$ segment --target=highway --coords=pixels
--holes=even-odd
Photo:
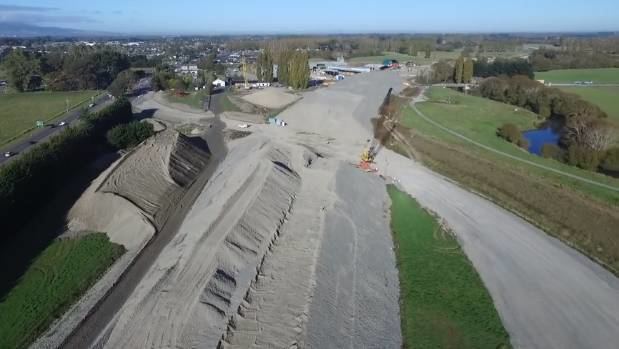
[[[17,141],[11,144],[4,146],[0,149],[1,154],[0,159],[0,165],[11,160],[28,151],[33,146],[47,140],[50,137],[62,131],[67,126],[78,120],[81,114],[81,108],[76,108],[58,119],[54,121],[54,127],[50,126],[35,130],[32,134]],[[112,99],[106,94],[104,94],[95,99],[96,106],[90,109],[89,112],[96,112],[112,103]],[[16,154],[8,158],[4,156],[4,152],[10,152]],[[66,122],[66,126],[56,126],[62,121]]]
[[[62,117],[54,121],[54,127],[48,126],[35,130],[32,134],[8,145],[0,147],[0,166],[18,157],[28,151],[34,146],[42,142],[46,141],[52,136],[60,132],[66,127],[74,123],[79,119],[81,112],[81,108],[77,108],[67,113]],[[131,101],[147,91],[151,89],[151,82],[150,78],[143,78],[136,83],[133,88],[129,98]],[[110,98],[108,94],[104,93],[95,100],[96,106],[87,110],[90,112],[97,112],[113,103],[113,98]],[[12,152],[14,155],[8,158],[4,156],[5,152]],[[64,126],[58,126],[59,123],[64,121],[67,124]]]

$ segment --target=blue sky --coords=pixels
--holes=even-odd
[[[314,0],[310,1],[288,0],[127,0],[86,1],[70,0],[45,1],[25,0],[0,1],[0,22],[22,22],[41,25],[124,33],[155,34],[299,33],[416,32],[484,32],[587,31],[619,31],[619,0],[443,0],[439,1],[393,0],[388,1],[362,0]]]

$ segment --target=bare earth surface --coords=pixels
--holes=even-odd
[[[214,171],[203,190],[197,193],[181,222],[170,234],[171,238],[153,258],[126,297],[103,307],[110,320],[92,325],[80,338],[79,347],[143,348],[400,348],[399,288],[388,217],[389,201],[383,179],[351,167],[372,135],[371,122],[390,87],[398,91],[403,85],[398,72],[375,72],[348,78],[330,87],[303,93],[303,98],[280,114],[289,126],[251,125],[251,135],[229,142],[227,156]],[[412,161],[383,148],[378,159],[379,173],[394,179],[425,206],[440,215],[455,232],[488,289],[516,348],[615,348],[619,331],[619,284],[617,279],[578,253],[551,238],[518,217],[465,190]],[[182,115],[147,98],[142,106],[157,108],[156,115],[181,122],[199,121],[202,116]],[[157,207],[157,198],[167,191],[165,185],[151,192],[138,207]],[[235,128],[239,121],[228,120],[228,127]],[[154,217],[146,208],[144,217]]]
[[[253,104],[261,106],[272,109],[278,109],[290,104],[294,102],[299,99],[299,96],[287,92],[287,89],[283,88],[270,87],[262,89],[256,90],[256,91],[242,97],[245,100]]]

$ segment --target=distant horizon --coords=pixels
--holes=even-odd
[[[161,0],[136,0],[129,2],[122,0],[94,1],[76,4],[68,0],[51,1],[47,0],[0,0],[0,23],[11,23],[122,35],[171,35],[180,36],[203,35],[294,35],[359,34],[381,33],[390,34],[432,34],[436,33],[469,34],[513,33],[584,33],[619,32],[619,1],[609,0],[576,1],[568,0],[522,0],[517,3],[504,3],[491,0],[478,0],[465,3],[455,0],[444,0],[439,3],[412,3],[406,0],[393,0],[388,3],[372,0],[361,3],[350,0],[331,2],[322,0],[293,4],[283,0],[265,0],[260,2],[241,0],[232,3],[216,2],[212,3],[196,0],[179,0],[172,2]]]
[[[586,30],[576,31],[572,30],[568,31],[489,31],[485,32],[479,31],[371,31],[324,32],[315,31],[299,32],[209,32],[112,32],[48,25],[25,24],[16,22],[4,22],[0,21],[0,31],[2,28],[2,24],[30,26],[42,29],[50,28],[77,32],[78,36],[105,37],[118,37],[122,38],[131,37],[199,37],[228,36],[329,36],[344,35],[348,36],[363,35],[473,35],[577,35],[589,35],[602,34],[619,35],[619,28],[615,30]],[[22,37],[18,35],[14,36],[4,36],[0,33],[0,38]]]

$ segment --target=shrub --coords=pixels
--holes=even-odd
[[[506,123],[497,130],[497,135],[502,138],[503,138],[512,143],[517,143],[522,139],[522,135],[519,129],[516,125],[510,123]]]
[[[601,167],[605,170],[616,172],[619,172],[619,148],[613,148],[608,151],[603,161],[602,162]]]
[[[585,147],[577,145],[571,145],[568,149],[568,162],[570,165],[577,166],[584,169],[592,171],[596,171],[600,164],[600,155],[598,151]]]
[[[542,157],[547,158],[558,160],[562,159],[562,151],[560,147],[554,144],[544,144],[541,149],[541,153]]]
[[[529,141],[525,138],[521,137],[517,142],[517,145],[522,148],[524,149],[528,149],[530,145]]]
[[[107,132],[106,138],[111,145],[119,149],[125,149],[135,147],[143,141],[151,136],[155,133],[153,125],[147,122],[141,122],[136,121],[129,123],[116,126]]]

